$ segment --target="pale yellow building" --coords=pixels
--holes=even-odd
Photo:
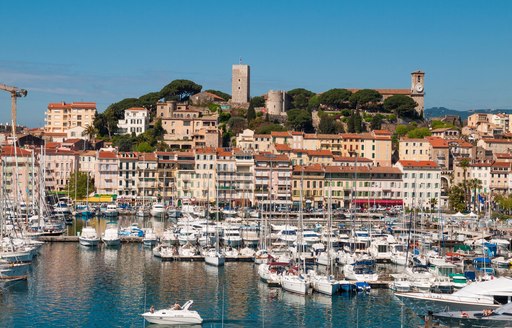
[[[45,132],[58,132],[63,133],[67,131],[68,129],[76,127],[83,127],[92,126],[93,124],[96,113],[96,102],[75,102],[68,104],[64,102],[59,103],[49,103],[45,119]]]
[[[201,112],[192,110],[182,111],[177,110],[173,112],[171,117],[162,117],[162,125],[166,132],[164,136],[164,141],[173,148],[178,149],[192,149],[198,147],[212,147],[217,148],[219,145],[220,137],[217,125],[217,116],[201,116]]]
[[[428,139],[408,138],[402,138],[399,143],[399,159],[402,160],[430,161],[430,153],[431,145]]]

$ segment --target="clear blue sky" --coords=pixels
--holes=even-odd
[[[443,106],[456,109],[491,108],[512,108],[512,1],[286,1],[282,0],[226,1],[155,1],[94,1],[3,1],[0,12],[0,82],[28,89],[29,97],[19,100],[19,122],[32,126],[43,126],[44,113],[49,102],[95,101],[102,112],[108,105],[127,97],[137,97],[160,88],[174,79],[190,79],[206,87],[231,93],[231,66],[242,57],[243,62],[251,65],[252,95],[260,95],[271,89],[289,89],[303,87],[318,92],[338,87],[369,88],[410,88],[410,72],[419,69],[425,71],[426,107]],[[0,94],[0,123],[10,119],[10,101],[7,92]]]

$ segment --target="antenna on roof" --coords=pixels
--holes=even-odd
[[[242,57],[239,57],[239,64],[242,64]]]

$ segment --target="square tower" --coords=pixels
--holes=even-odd
[[[411,98],[419,105],[415,108],[417,112],[420,117],[423,117],[424,107],[424,79],[425,73],[419,70],[411,73]]]
[[[232,66],[232,103],[243,104],[248,103],[250,99],[250,66],[242,64],[237,64]]]

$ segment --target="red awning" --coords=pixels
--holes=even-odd
[[[357,199],[352,201],[352,203],[360,205],[366,205],[370,204],[370,206],[373,206],[373,204],[380,205],[403,205],[403,200],[399,199]]]

